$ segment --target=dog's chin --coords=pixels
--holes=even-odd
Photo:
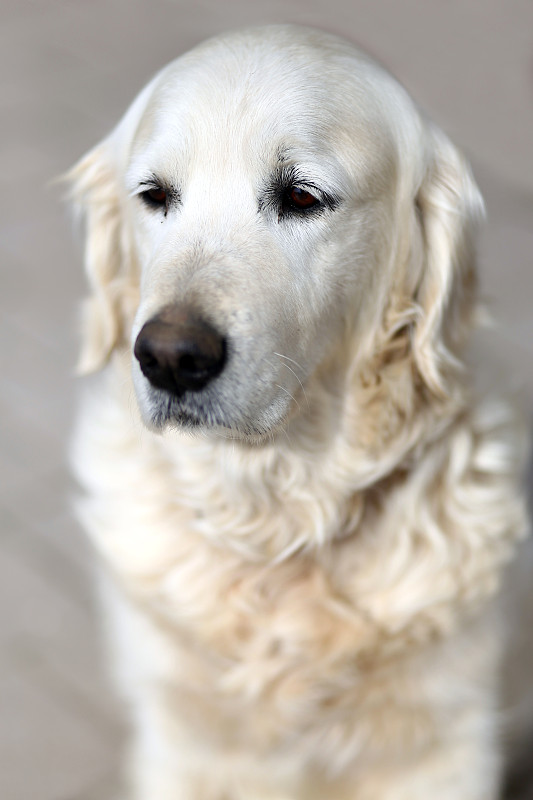
[[[149,430],[161,434],[168,430],[177,430],[194,435],[241,441],[248,444],[257,445],[270,441],[283,431],[291,415],[291,409],[285,406],[284,402],[272,404],[270,408],[262,409],[254,416],[239,415],[238,410],[233,406],[230,414],[226,413],[222,405],[216,398],[204,397],[202,393],[185,392],[182,396],[178,397],[162,390],[150,388],[144,390],[138,400],[142,421]]]

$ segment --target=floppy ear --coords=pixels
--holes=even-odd
[[[71,183],[71,197],[75,208],[84,223],[85,247],[85,266],[91,292],[83,307],[82,345],[77,369],[83,374],[98,370],[107,362],[113,349],[125,340],[128,327],[138,301],[136,267],[123,216],[122,202],[108,141],[104,140],[79,161],[65,178]]]
[[[444,135],[436,129],[429,129],[432,142],[427,168],[416,197],[416,206],[422,237],[422,265],[415,298],[420,314],[415,328],[412,342],[414,358],[419,372],[428,388],[436,395],[443,397],[449,394],[452,384],[450,380],[461,363],[459,357],[465,338],[473,323],[476,304],[475,232],[483,214],[483,202],[466,161]]]

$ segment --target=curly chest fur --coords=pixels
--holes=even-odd
[[[408,699],[417,695],[418,688],[410,676],[404,651],[413,641],[414,631],[388,632],[350,599],[331,579],[328,569],[311,558],[295,558],[278,566],[237,568],[220,554],[216,566],[202,565],[203,581],[191,562],[176,563],[174,571],[149,585],[130,587],[128,593],[142,620],[131,655],[141,645],[149,650],[150,675],[157,675],[158,702],[170,716],[209,747],[228,750],[245,746],[265,755],[292,747],[295,741],[318,761],[328,739],[336,749],[340,741],[350,742],[371,739],[381,718],[386,719],[392,702],[401,709],[394,717],[397,732],[388,731],[398,744],[408,734],[411,739],[429,726],[426,709]]]
[[[310,557],[297,556],[277,566],[246,566],[210,549],[208,562],[199,553],[176,563],[173,569],[151,581],[129,583],[127,593],[142,622],[134,631],[125,659],[148,661],[147,676],[155,695],[155,702],[180,738],[183,729],[208,751],[232,753],[246,748],[269,757],[299,749],[316,765],[329,763],[334,755],[338,764],[345,749],[347,760],[371,756],[378,741],[380,751],[400,752],[404,747],[420,747],[439,732],[459,709],[448,708],[448,693],[439,688],[441,699],[428,704],[428,677],[438,684],[441,664],[447,657],[445,631],[449,633],[462,614],[457,605],[432,606],[412,615],[408,622],[387,612],[379,619],[379,604],[362,591],[359,600],[347,577],[358,567],[345,544],[323,564]],[[477,658],[493,649],[495,642],[485,641],[481,650],[466,654],[473,685],[478,681]],[[453,684],[455,663],[447,663],[445,684]],[[465,646],[455,644],[455,655]]]
[[[100,437],[80,435],[84,482],[90,493],[81,510],[94,539],[143,622],[134,630],[127,648],[130,669],[138,660],[158,689],[162,704],[208,740],[250,740],[258,750],[280,746],[286,729],[312,754],[322,749],[321,731],[337,731],[343,740],[361,737],[365,718],[390,720],[390,704],[402,706],[405,713],[395,713],[397,742],[409,731],[426,729],[425,713],[408,702],[418,684],[408,663],[458,629],[494,590],[502,567],[521,528],[522,508],[517,502],[502,419],[486,415],[466,422],[407,469],[363,492],[348,491],[335,474],[277,464],[274,478],[268,460],[246,460],[239,452],[221,462],[211,443],[185,437],[161,440],[140,431],[122,411],[101,403]]]

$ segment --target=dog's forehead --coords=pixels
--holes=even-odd
[[[256,31],[230,36],[207,43],[174,62],[162,72],[155,84],[135,135],[133,151],[137,154],[149,147],[151,156],[158,152],[191,161],[194,156],[220,163],[223,157],[236,152],[258,165],[262,159],[271,159],[283,149],[323,155],[328,149],[346,160],[363,158],[367,169],[393,149],[391,145],[397,134],[397,117],[402,116],[395,112],[399,103],[406,104],[401,88],[378,66],[350,45],[333,37],[297,29],[283,30],[280,37],[277,29],[269,29],[270,36]]]

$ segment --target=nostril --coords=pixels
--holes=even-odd
[[[225,365],[226,355],[226,349],[225,340],[217,334],[215,338],[211,330],[208,335],[202,330],[202,335],[195,338],[190,338],[185,342],[177,342],[176,347],[176,359],[172,367],[175,379],[183,387],[193,390],[199,390],[220,373]]]
[[[158,361],[152,350],[151,341],[143,327],[143,329],[136,340],[134,348],[134,354],[140,365],[143,372],[146,370],[152,370],[158,367]]]
[[[184,373],[193,374],[198,373],[204,370],[204,368],[201,364],[199,360],[190,354],[185,354],[180,357],[178,364],[178,370]]]
[[[157,367],[158,363],[157,359],[153,356],[147,353],[143,353],[142,358],[142,362],[144,367],[148,369],[153,369]]]

